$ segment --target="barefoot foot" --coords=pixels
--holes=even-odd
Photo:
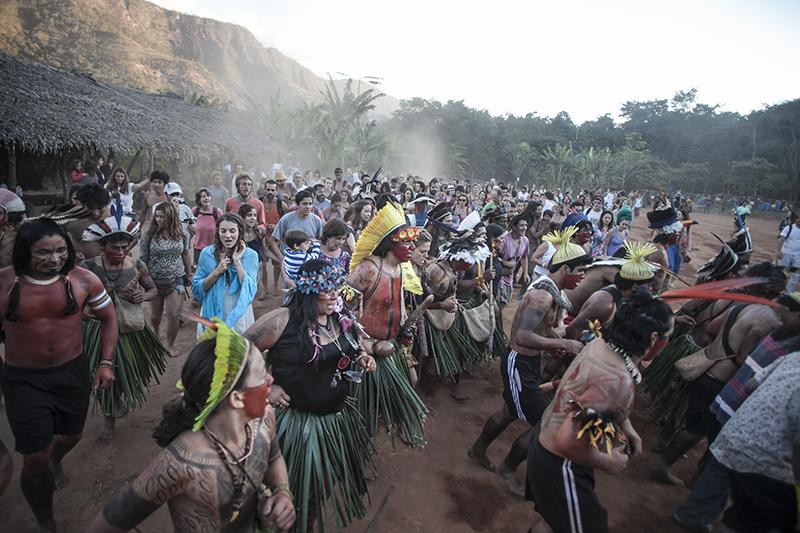
[[[63,473],[63,467],[60,462],[57,464],[52,464],[51,467],[53,474],[55,490],[60,490],[67,484],[68,480],[67,476]],[[42,523],[38,526],[42,527]],[[49,523],[44,525],[49,526]],[[54,524],[51,525],[55,528]]]
[[[523,499],[525,495],[525,488],[516,476],[516,472],[505,469],[506,468],[499,467],[496,471],[500,478],[504,481],[511,492],[515,495]]]
[[[490,461],[486,455],[485,449],[481,449],[474,444],[467,452],[468,456],[478,462],[482,466],[486,469],[493,472],[497,471],[496,467]]]
[[[104,420],[103,430],[101,432],[99,438],[103,440],[110,440],[113,438],[115,426],[115,417],[105,417]]]

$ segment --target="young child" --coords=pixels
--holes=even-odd
[[[282,267],[283,271],[285,288],[291,288],[295,286],[295,281],[297,277],[297,273],[301,265],[309,260],[318,258],[320,254],[320,247],[318,242],[312,240],[308,234],[301,230],[288,230],[284,237],[286,248]]]

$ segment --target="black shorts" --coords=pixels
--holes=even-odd
[[[721,427],[715,415],[710,411],[710,406],[726,384],[706,374],[704,374],[688,383],[688,404],[686,414],[686,429],[689,433],[710,437],[712,441],[720,431]]]
[[[521,355],[511,349],[508,353],[501,358],[501,374],[503,382],[503,398],[510,413],[519,419],[524,420],[533,426],[537,424],[549,403],[544,393],[539,387],[540,383],[539,373],[540,355],[530,356]]]
[[[600,503],[595,491],[595,481],[592,469],[577,465],[566,459],[552,454],[539,443],[538,434],[534,434],[531,439],[528,451],[527,464],[526,498],[534,502],[536,511],[542,516],[555,533],[609,533],[607,511]]]
[[[46,448],[52,441],[54,434],[63,435],[74,435],[82,433],[87,414],[91,390],[89,364],[86,356],[82,354],[70,361],[59,366],[50,368],[37,368],[17,367],[6,364],[3,372],[2,383],[6,404],[7,415],[15,440],[15,449],[21,454],[31,454]]]

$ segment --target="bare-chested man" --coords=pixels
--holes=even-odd
[[[654,274],[653,269],[643,258],[653,252],[653,245],[649,243],[635,243],[630,241],[624,246],[628,251],[628,258],[614,277],[614,283],[594,292],[586,301],[576,316],[566,327],[566,334],[568,338],[579,340],[585,331],[589,329],[592,322],[596,321],[603,326],[610,324],[616,309],[637,290],[642,287],[650,287]],[[586,282],[585,278],[578,288]]]
[[[760,304],[736,302],[728,306],[726,310],[712,320],[704,330],[712,340],[706,348],[706,357],[716,362],[704,373],[688,383],[688,395],[689,399],[686,417],[686,428],[673,436],[662,456],[662,461],[656,471],[660,478],[678,485],[684,484],[670,472],[670,467],[691,448],[705,437],[711,443],[721,428],[715,416],[710,410],[710,406],[723,387],[735,374],[757,343],[783,324],[797,319],[797,314],[782,306],[775,307]],[[775,299],[781,294],[786,282],[786,277],[781,268],[767,263],[761,263],[748,270],[748,276],[765,277],[769,282],[748,287],[747,293],[769,299]]]
[[[515,314],[509,339],[510,351],[501,361],[501,372],[504,386],[503,397],[505,404],[487,420],[481,434],[470,449],[468,454],[487,468],[493,469],[486,455],[486,449],[514,420],[520,419],[529,423],[531,428],[537,424],[548,402],[544,392],[539,388],[543,380],[542,365],[542,353],[549,352],[559,355],[577,354],[584,347],[580,341],[557,338],[553,332],[559,321],[561,310],[570,308],[570,304],[561,294],[561,289],[574,289],[581,280],[586,266],[591,263],[591,258],[580,245],[569,242],[575,228],[549,234],[543,238],[557,247],[551,259],[547,275],[541,276],[530,285]],[[516,477],[516,469],[525,459],[532,430],[530,428],[517,438],[504,461],[497,469],[498,474],[505,480],[514,493],[522,496],[525,490]]]
[[[170,200],[165,193],[165,186],[170,180],[170,175],[163,171],[156,170],[151,173],[149,181],[150,187],[149,191],[145,195],[143,205],[138,219],[142,227],[146,227],[146,223],[151,219],[153,212],[153,207],[158,204]]]
[[[99,243],[95,241],[85,241],[82,234],[89,226],[102,220],[108,216],[108,205],[110,197],[108,190],[97,183],[92,183],[80,187],[75,194],[75,199],[90,212],[87,217],[69,222],[64,226],[71,238],[76,250],[78,261],[99,256],[101,252]]]
[[[382,417],[389,433],[397,432],[410,444],[420,444],[425,441],[422,426],[426,408],[410,384],[409,376],[401,372],[400,365],[405,365],[400,344],[408,342],[412,335],[403,328],[404,312],[401,263],[409,261],[414,248],[413,241],[419,230],[408,227],[401,207],[390,203],[381,208],[359,237],[351,263],[351,271],[347,284],[359,294],[347,303],[355,312],[367,335],[376,341],[372,347],[367,343],[367,351],[376,356],[377,371],[367,375],[357,390],[359,405],[372,435],[376,434],[378,417]],[[400,358],[391,362],[390,357]]]
[[[621,261],[617,260],[611,260],[607,261],[601,260],[597,264],[593,264],[586,269],[584,278],[576,288],[569,290],[564,290],[565,294],[572,305],[573,312],[578,312],[584,305],[589,298],[599,290],[614,283],[615,278],[620,269]],[[612,262],[615,264],[603,264]]]
[[[37,520],[40,531],[54,531],[53,490],[65,483],[61,460],[80,440],[87,412],[91,389],[89,365],[83,351],[81,320],[84,307],[89,306],[101,324],[101,360],[95,374],[95,386],[108,387],[113,383],[113,359],[117,336],[117,320],[113,305],[100,280],[91,272],[75,265],[75,250],[66,231],[52,220],[43,218],[27,222],[20,227],[14,246],[14,265],[0,270],[0,311],[6,338],[6,359],[2,382],[9,422],[16,441],[16,450],[24,455],[21,483],[22,491]]]
[[[641,291],[620,307],[603,338],[597,338],[584,348],[568,368],[552,402],[542,416],[540,433],[532,439],[528,453],[527,493],[535,503],[536,510],[555,533],[575,531],[608,532],[608,517],[594,490],[594,469],[598,468],[611,473],[621,472],[627,465],[629,453],[635,455],[642,454],[642,441],[629,420],[635,393],[635,385],[642,380],[636,365],[639,361],[656,355],[665,343],[673,324],[672,313],[668,305]],[[596,439],[595,430],[586,428],[587,419],[601,417],[602,423],[611,422],[615,430],[606,447],[603,441],[592,447],[590,439]]]

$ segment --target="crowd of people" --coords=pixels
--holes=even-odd
[[[113,439],[117,421],[143,404],[173,358],[181,357],[180,395],[166,406],[153,438],[163,450],[110,501],[86,530],[94,533],[131,530],[166,503],[176,531],[338,530],[367,515],[377,441],[384,433],[393,446],[423,446],[430,412],[423,398],[431,388],[445,387],[456,402],[471,400],[461,386],[463,373],[498,362],[503,388],[499,409],[487,420],[467,455],[501,478],[513,493],[530,500],[553,532],[608,531],[608,516],[595,491],[594,470],[622,473],[631,457],[643,453],[642,440],[629,419],[640,383],[661,429],[661,460],[654,474],[667,483],[684,484],[670,468],[703,439],[709,444],[689,496],[672,514],[686,528],[705,531],[720,518],[733,531],[795,531],[800,459],[800,292],[796,292],[800,254],[800,219],[791,213],[780,229],[775,262],[749,264],[752,247],[746,213],[737,209],[730,239],[720,239],[720,252],[698,268],[697,284],[682,287],[681,264],[692,259],[692,207],[678,196],[607,190],[563,191],[490,181],[485,183],[362,174],[282,171],[257,179],[238,162],[195,192],[193,207],[178,183],[160,169],[136,183],[110,161],[104,167],[73,165],[71,203],[27,219],[23,200],[0,188],[0,309],[6,348],[1,383],[15,450],[23,456],[20,487],[41,531],[56,531],[53,492],[66,482],[61,460],[81,439],[88,408],[95,401],[105,421],[101,438]],[[517,419],[527,424],[499,466],[491,465],[486,449]],[[197,344],[185,355],[174,344],[182,323],[196,324]],[[0,494],[13,476],[10,452],[0,442]],[[633,224],[652,230],[646,243],[630,239]],[[279,302],[258,315],[253,304],[270,296]],[[503,324],[502,311],[515,306],[510,329]],[[517,474],[526,462],[524,482]]]

